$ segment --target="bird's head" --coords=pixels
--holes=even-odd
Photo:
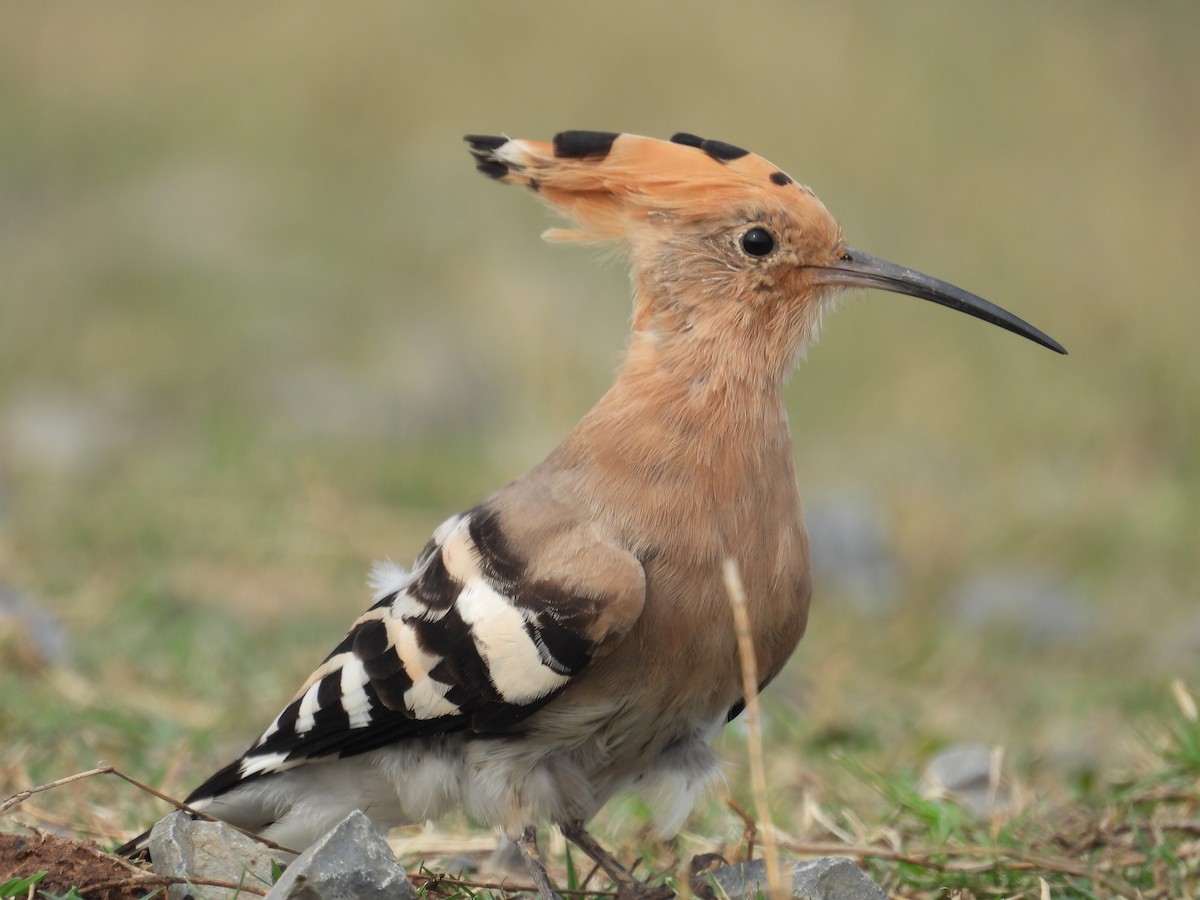
[[[527,187],[578,227],[547,231],[547,239],[617,245],[630,256],[636,289],[634,338],[664,350],[681,345],[691,352],[703,346],[752,347],[766,355],[772,367],[783,371],[814,336],[827,300],[845,287],[877,288],[933,301],[992,323],[1064,354],[1062,345],[1006,310],[950,284],[848,247],[836,221],[813,192],[764,159],[735,146],[682,133],[668,141],[608,132],[566,131],[545,142],[468,135],[479,170],[499,180]]]

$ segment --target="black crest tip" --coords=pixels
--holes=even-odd
[[[490,152],[496,150],[504,144],[508,142],[508,138],[501,136],[496,136],[469,134],[464,136],[463,140],[471,145],[472,152]]]
[[[470,146],[470,153],[475,158],[477,170],[489,177],[495,179],[502,179],[510,170],[510,166],[495,156],[495,151],[508,142],[508,138],[500,136],[474,135],[467,135],[463,138]]]
[[[497,179],[502,179],[509,171],[509,167],[504,163],[497,160],[479,159],[476,163],[476,169],[483,174],[490,178]]]

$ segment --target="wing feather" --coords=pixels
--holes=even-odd
[[[510,731],[560,693],[587,665],[604,639],[631,626],[643,598],[607,597],[540,571],[537,579],[530,578],[530,560],[516,549],[499,512],[486,504],[444,522],[421,553],[411,574],[388,562],[377,567],[371,578],[377,599],[242,758],[213,775],[189,797],[189,803],[213,798],[246,782],[316,760],[362,754],[409,738],[467,730],[483,734]],[[595,536],[581,533],[579,552],[592,562],[601,549],[613,555],[613,547],[597,548]],[[639,562],[621,551],[620,563],[636,569],[635,590],[644,590]],[[602,622],[608,600],[626,618],[616,622]]]

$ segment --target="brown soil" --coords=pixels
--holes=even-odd
[[[12,878],[29,876],[46,870],[48,874],[37,886],[37,890],[56,895],[63,895],[74,886],[86,900],[139,900],[163,883],[147,871],[140,875],[137,867],[100,849],[93,841],[81,842],[46,834],[26,835],[0,833],[0,884]]]

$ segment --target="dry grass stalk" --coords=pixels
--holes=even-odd
[[[98,775],[115,773],[113,767],[105,763],[101,763],[97,768],[64,777],[48,783],[22,790],[11,796],[0,805],[0,813],[4,813],[28,800],[35,794],[50,790],[77,781]]]
[[[747,599],[736,561],[729,557],[724,560],[723,571],[724,581],[731,608],[740,659],[751,783],[758,818],[763,823],[762,834],[763,853],[767,876],[769,896],[775,900],[783,900],[791,894],[783,880],[775,834],[770,813],[765,769],[758,690],[759,676],[747,606]]]

